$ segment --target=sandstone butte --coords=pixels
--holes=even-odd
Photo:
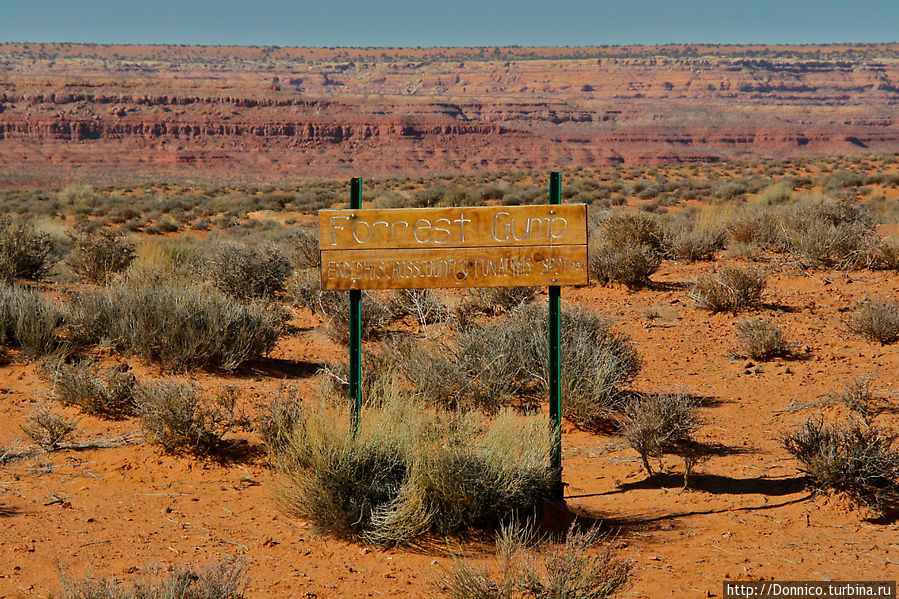
[[[718,46],[696,45],[560,48],[334,48],[127,46],[10,43],[0,45],[0,176],[4,186],[81,176],[126,179],[163,177],[269,181],[310,177],[379,176],[431,172],[438,173],[758,159],[895,151],[899,146],[896,106],[899,102],[899,44],[796,46]]]

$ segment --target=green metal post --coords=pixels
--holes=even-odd
[[[554,441],[551,459],[551,468],[555,471],[556,479],[555,497],[560,500],[564,498],[564,487],[562,481],[561,388],[561,362],[560,355],[561,335],[560,331],[561,325],[560,286],[549,286],[549,411]],[[561,172],[550,172],[550,205],[561,205]]]
[[[351,422],[353,433],[358,432],[361,414],[362,402],[361,377],[361,290],[350,290],[350,300],[349,387],[351,406]],[[351,193],[350,210],[361,210],[362,195],[360,178],[351,178]]]

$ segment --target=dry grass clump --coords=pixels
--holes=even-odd
[[[631,288],[637,288],[649,285],[649,276],[658,270],[664,253],[665,233],[659,221],[654,217],[645,213],[628,213],[620,211],[615,211],[599,217],[596,225],[591,229],[591,233],[597,238],[590,256],[591,276],[603,285],[614,282],[623,284]]]
[[[65,406],[77,406],[82,413],[104,418],[119,419],[134,415],[136,407],[135,396],[138,385],[133,372],[126,367],[112,366],[103,370],[92,359],[71,364],[62,361],[45,366],[42,373],[52,384],[52,392],[55,399]]]
[[[325,328],[325,332],[332,341],[345,345],[349,344],[350,326],[350,300],[348,292],[337,292],[325,291],[320,293],[319,302],[319,309],[328,319]],[[371,294],[363,291],[361,295],[360,310],[360,316],[361,334],[363,339],[371,338],[382,332],[390,318],[390,313],[380,301]]]
[[[284,291],[287,280],[293,270],[292,264],[277,245],[270,243],[252,246],[234,242],[225,242],[220,245],[209,260],[208,269],[210,279],[218,289],[235,297],[245,299],[271,298]]]
[[[510,312],[523,305],[536,300],[537,288],[533,287],[492,287],[490,288],[473,288],[465,298],[457,307],[456,314],[461,323],[471,323],[473,315],[478,313],[494,316]]]
[[[761,295],[766,284],[765,275],[757,269],[726,266],[711,274],[702,276],[695,281],[691,295],[699,306],[713,312],[731,312],[735,314],[741,310],[758,306],[761,301]]]
[[[37,292],[16,286],[0,285],[0,344],[21,349],[30,357],[50,355],[60,349],[62,344],[56,332],[58,327],[62,324],[63,316],[60,310],[50,301]]]
[[[891,431],[854,420],[839,424],[827,423],[823,417],[812,417],[783,436],[782,442],[787,451],[801,463],[800,469],[809,477],[809,484],[818,492],[835,492],[843,494],[856,504],[867,507],[880,514],[889,513],[899,508],[899,450],[894,448],[896,437]]]
[[[287,417],[279,417],[281,433],[267,436],[279,440],[268,448],[279,478],[277,493],[281,507],[290,514],[305,519],[327,533],[378,545],[408,544],[429,533],[450,534],[474,528],[492,528],[505,518],[530,514],[550,495],[554,478],[548,466],[552,438],[544,418],[501,412],[489,420],[477,412],[460,413],[435,411],[398,394],[383,399],[380,406],[364,409],[358,434],[351,433],[347,411],[331,406],[305,412],[297,409]]]
[[[27,223],[14,224],[10,216],[0,216],[0,279],[8,283],[15,279],[38,280],[44,279],[53,265],[54,259],[52,255],[53,247],[52,239],[48,234],[37,232],[31,224]]]
[[[59,414],[52,412],[48,405],[40,405],[34,412],[27,417],[26,424],[21,426],[22,431],[39,446],[46,451],[54,451],[61,448],[65,440],[69,438],[77,428],[77,421],[72,421]]]
[[[873,222],[856,202],[847,199],[837,200],[813,194],[792,194],[788,199],[770,206],[754,206],[745,210],[729,223],[730,244],[747,246],[790,255],[803,266],[810,268],[849,268],[873,266],[889,258],[889,250],[884,250],[882,241],[875,231]]]
[[[221,446],[223,437],[235,424],[234,412],[237,396],[234,388],[226,387],[211,395],[202,393],[196,385],[172,380],[159,380],[144,383],[137,387],[136,402],[143,432],[149,442],[159,445],[169,452],[188,451],[208,453]]]
[[[184,566],[173,569],[169,574],[160,580],[148,583],[137,582],[125,589],[118,580],[88,574],[84,579],[76,580],[66,571],[60,571],[62,593],[58,599],[243,599],[247,581],[244,560],[236,558],[226,558],[212,562],[203,568],[196,569],[190,566]]]
[[[398,345],[395,354],[400,357],[396,367],[411,384],[416,395],[428,403],[452,407],[495,409],[512,396],[533,395],[544,396],[548,391],[548,321],[544,307],[527,303],[497,322],[473,326],[463,332],[453,341],[427,345],[406,340]],[[563,309],[561,317],[562,357],[562,396],[566,417],[582,426],[596,426],[617,406],[622,387],[639,372],[640,362],[628,337],[612,333],[610,322],[583,308]]]
[[[74,248],[65,259],[66,264],[78,275],[84,280],[96,284],[106,284],[112,275],[123,271],[131,264],[135,257],[135,249],[134,245],[124,240],[124,235],[121,231],[108,228],[92,231],[83,230],[69,235],[74,244]]]
[[[618,246],[611,244],[603,244],[592,251],[590,256],[589,263],[591,277],[600,284],[605,285],[613,282],[622,284],[631,289],[638,289],[652,284],[649,277],[659,269],[662,259],[661,254],[650,246],[634,244],[626,244],[622,246]]]
[[[686,262],[704,261],[713,260],[717,251],[723,247],[724,239],[721,233],[707,229],[694,228],[677,231],[671,235],[667,241],[667,250],[669,255],[676,260]]]
[[[106,343],[115,348],[158,363],[166,369],[182,370],[207,367],[233,370],[248,359],[263,355],[273,348],[283,329],[283,314],[259,305],[245,305],[217,290],[203,287],[172,284],[168,286],[155,285],[117,286],[100,290],[94,289],[79,291],[72,298],[65,314],[73,339],[82,344]]]
[[[868,300],[859,307],[848,323],[850,330],[871,341],[875,341],[885,345],[892,344],[899,341],[899,301],[884,300]]]
[[[292,232],[289,237],[292,246],[295,254],[294,261],[298,269],[314,268],[319,268],[321,265],[321,255],[318,229],[313,227],[301,227]]]
[[[742,342],[748,356],[757,360],[768,360],[775,357],[790,356],[791,348],[781,328],[774,322],[761,318],[755,319],[743,319],[736,324],[738,336]]]
[[[881,412],[886,402],[875,393],[873,386],[873,380],[869,377],[864,376],[852,378],[844,385],[842,391],[834,392],[826,396],[829,403],[840,404],[861,416],[866,422],[870,422],[875,416]]]
[[[601,542],[602,537],[597,528],[584,531],[571,527],[561,546],[553,548],[547,543],[539,543],[534,532],[513,522],[502,528],[496,542],[495,565],[492,569],[480,566],[471,561],[457,558],[434,585],[444,595],[452,599],[514,599],[530,597],[537,599],[563,598],[570,599],[602,599],[611,597],[626,589],[631,584],[633,567],[629,562],[617,559],[608,545],[599,553],[590,554],[590,550]]]
[[[701,457],[701,448],[694,438],[695,433],[702,423],[695,398],[686,394],[677,393],[673,394],[638,395],[625,405],[620,420],[620,429],[629,446],[639,453],[644,467],[649,476],[655,475],[649,459],[654,458],[658,461],[658,472],[663,470],[662,458],[665,453],[681,456],[685,460],[684,487],[688,487],[689,477],[693,467]]]
[[[288,284],[287,296],[294,306],[303,307],[326,317],[325,333],[332,341],[345,345],[349,343],[350,309],[349,293],[345,291],[322,291],[321,286],[320,270],[312,268],[299,270]],[[360,313],[362,335],[363,339],[371,338],[380,333],[390,320],[391,312],[374,295],[362,291]],[[421,307],[427,309],[426,305]]]

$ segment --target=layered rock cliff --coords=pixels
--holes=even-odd
[[[0,162],[3,169],[54,169],[64,174],[66,165],[115,171],[154,163],[193,177],[237,169],[248,178],[319,176],[348,172],[380,175],[405,172],[585,166],[755,158],[781,158],[814,154],[893,151],[899,148],[899,45],[795,47],[665,47],[550,49],[425,49],[380,51],[376,49],[291,49],[0,44]]]

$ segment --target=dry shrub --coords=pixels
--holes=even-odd
[[[158,363],[166,369],[183,370],[194,368],[220,368],[231,371],[247,360],[265,354],[273,348],[283,329],[284,314],[256,304],[244,305],[214,289],[196,286],[157,286],[141,285],[134,287],[117,286],[100,290],[93,289],[80,291],[72,297],[66,316],[73,339],[82,344],[107,343],[115,348]]]
[[[421,329],[427,329],[428,325],[447,321],[450,311],[441,297],[431,289],[395,289],[387,301],[385,307],[394,319],[400,319],[406,316],[413,317]]]
[[[56,332],[62,321],[62,314],[56,306],[37,292],[14,286],[0,285],[0,344],[20,348],[31,357],[35,357],[49,355],[61,349],[62,345]]]
[[[503,412],[488,420],[477,412],[460,413],[435,411],[399,394],[383,399],[380,406],[364,409],[358,434],[351,433],[347,411],[334,407],[294,413],[290,424],[280,426],[287,434],[268,448],[279,477],[277,493],[281,507],[289,514],[309,520],[319,529],[332,534],[378,545],[408,544],[429,533],[450,534],[474,528],[491,528],[512,515],[527,516],[549,496],[555,478],[548,466],[552,436],[544,418]]]
[[[136,406],[135,401],[137,382],[132,371],[126,367],[112,366],[103,370],[91,359],[72,364],[61,362],[45,366],[42,373],[52,384],[54,398],[64,406],[77,406],[82,413],[105,418],[118,419],[134,415]]]
[[[345,345],[349,344],[350,330],[350,293],[345,291],[326,291],[320,293],[319,302],[319,309],[328,319],[325,328],[326,335],[333,341]],[[363,291],[361,295],[360,308],[360,320],[362,339],[371,338],[382,332],[389,321],[389,313],[382,303],[369,293]]]
[[[758,202],[764,206],[773,206],[785,204],[792,198],[794,183],[792,180],[781,180],[766,187],[758,194]]]
[[[614,211],[597,217],[595,226],[591,228],[591,235],[596,238],[590,258],[591,276],[603,285],[612,282],[620,283],[632,288],[637,288],[649,285],[649,276],[659,269],[665,250],[665,233],[657,218],[645,213],[628,213],[621,211]]]
[[[297,268],[301,269],[310,268],[319,268],[321,264],[321,254],[320,250],[318,229],[313,227],[301,227],[291,233],[289,237],[294,249],[295,255],[294,261]]]
[[[452,599],[488,598],[492,599],[543,598],[590,599],[604,599],[615,595],[629,586],[632,578],[632,566],[629,562],[617,559],[608,544],[599,554],[589,551],[603,540],[597,528],[581,531],[573,527],[568,532],[561,546],[553,548],[547,543],[539,543],[534,532],[513,522],[501,528],[496,541],[495,564],[492,569],[458,557],[452,566],[446,569],[434,586],[444,595]]]
[[[867,422],[871,421],[882,409],[885,402],[874,393],[872,377],[853,377],[849,382],[844,383],[842,391],[832,393],[827,396],[829,403],[840,404],[858,414]]]
[[[788,250],[805,264],[814,267],[852,268],[858,266],[868,266],[876,253],[879,239],[870,220],[865,217],[857,203],[851,200],[825,201],[810,205],[800,203],[784,214],[781,220]]]
[[[135,258],[135,250],[134,245],[124,240],[124,235],[121,231],[105,228],[95,231],[84,230],[68,234],[74,244],[74,248],[66,258],[65,262],[75,273],[88,282],[99,284],[106,284],[112,275],[124,271]]]
[[[644,467],[649,477],[654,475],[649,459],[654,458],[658,461],[658,471],[663,470],[662,459],[664,454],[678,455],[685,460],[684,487],[688,485],[689,476],[693,467],[701,456],[700,445],[694,440],[694,434],[701,424],[696,400],[688,394],[677,393],[673,394],[638,395],[625,405],[620,421],[621,431],[629,446],[639,453]]]
[[[148,583],[134,583],[128,588],[123,587],[119,581],[91,574],[80,580],[76,580],[66,571],[60,571],[62,594],[59,599],[243,599],[247,581],[244,560],[237,558],[226,558],[212,562],[203,568],[196,569],[190,566],[177,567],[161,580]]]
[[[732,267],[728,266],[708,275],[701,276],[695,281],[692,292],[692,296],[699,306],[713,312],[729,312],[736,313],[743,309],[755,307],[760,304],[762,292],[766,284],[765,276],[761,271],[751,268]]]
[[[136,401],[142,429],[147,440],[162,447],[169,452],[190,451],[202,454],[213,451],[222,445],[222,438],[235,424],[234,411],[237,397],[234,388],[226,387],[213,394],[205,394],[195,385],[172,380],[159,380],[144,383],[137,388]]]
[[[883,270],[899,271],[899,241],[891,238],[888,238],[883,240],[874,257],[873,267]]]
[[[510,312],[523,305],[532,302],[536,299],[537,287],[492,287],[490,288],[473,288],[461,303],[457,311],[470,311],[495,316]]]
[[[289,300],[294,306],[303,307],[326,317],[325,332],[332,341],[345,345],[349,343],[350,325],[350,295],[348,291],[325,291],[321,289],[321,277],[319,269],[309,269],[299,270],[289,283],[287,293]],[[363,291],[361,295],[360,318],[363,339],[369,339],[381,333],[390,320],[391,314],[390,310],[371,294]],[[420,306],[427,312],[429,306]]]
[[[600,216],[598,225],[600,232],[600,238],[603,243],[619,246],[630,244],[647,246],[659,251],[663,250],[665,237],[664,229],[657,218],[644,212],[630,213],[619,211],[613,211],[604,216]]]
[[[724,239],[722,234],[712,230],[695,228],[691,230],[681,230],[674,233],[667,240],[667,249],[670,256],[679,261],[689,262],[713,260],[717,251],[723,247]]]
[[[544,307],[527,303],[498,322],[475,326],[461,333],[455,341],[427,345],[407,340],[399,345],[395,354],[400,357],[397,367],[409,382],[417,395],[429,403],[453,407],[495,409],[510,397],[530,394],[544,396],[548,391],[548,319]],[[639,360],[629,338],[612,333],[610,322],[583,308],[564,309],[561,316],[562,358],[562,398],[566,416],[578,425],[595,426],[615,408],[620,398],[620,387],[630,381],[640,369]]]
[[[0,280],[10,282],[15,279],[38,280],[44,279],[55,261],[52,256],[53,246],[52,238],[48,234],[37,232],[30,223],[21,223],[15,226],[10,216],[0,216]]]
[[[314,268],[296,269],[286,284],[286,301],[293,306],[306,308],[314,312],[321,312],[321,298],[323,294],[336,292],[324,292],[321,288],[321,274],[319,270]]]
[[[266,243],[256,246],[250,246],[234,242],[222,243],[210,260],[208,267],[210,279],[217,288],[238,298],[245,299],[271,298],[284,290],[288,278],[293,270],[293,266],[277,245],[270,243]]]
[[[868,300],[861,305],[849,321],[849,328],[854,332],[871,341],[875,341],[885,345],[891,344],[899,341],[899,301],[884,300]]]
[[[813,417],[786,434],[781,441],[789,453],[801,463],[800,469],[809,477],[809,484],[818,492],[837,492],[845,495],[856,504],[865,506],[881,514],[899,509],[899,451],[894,448],[896,436],[891,431],[853,420],[840,424],[827,423],[823,417]]]
[[[729,226],[730,238],[733,244],[750,245],[771,251],[789,254],[806,267],[826,267],[843,268],[868,267],[876,264],[881,257],[881,242],[874,229],[874,223],[864,213],[860,206],[851,200],[837,200],[809,194],[794,194],[788,202],[770,207],[748,209],[732,220]]]
[[[597,247],[592,251],[589,260],[590,276],[603,286],[613,282],[622,284],[633,290],[651,285],[650,275],[659,269],[662,259],[661,254],[651,246],[629,243],[624,245],[604,244]]]
[[[77,428],[77,421],[72,421],[59,414],[53,413],[47,405],[40,405],[34,412],[27,417],[26,424],[21,426],[23,432],[45,451],[54,451],[63,447],[64,441],[72,435]]]
[[[766,360],[776,357],[788,356],[791,352],[790,345],[787,341],[782,330],[777,324],[766,319],[758,318],[756,319],[745,319],[738,322],[736,326],[738,335],[744,346],[748,356],[757,360]]]

